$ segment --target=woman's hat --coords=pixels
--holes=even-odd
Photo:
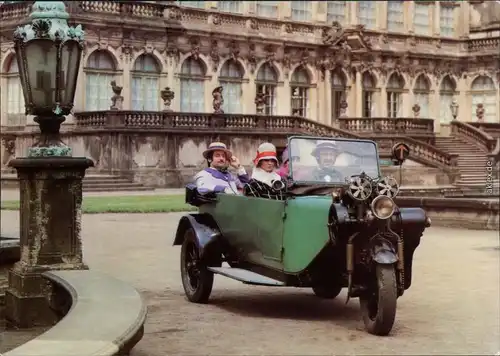
[[[275,160],[276,164],[278,164],[277,154],[276,152],[276,148],[273,144],[266,142],[267,143],[262,143],[258,148],[256,157],[254,161],[255,166],[257,166],[260,160],[267,159],[271,159]]]
[[[228,159],[231,159],[232,155],[232,153],[223,142],[211,142],[209,146],[203,153],[203,157],[208,160],[210,152],[219,151],[223,151],[225,152]]]

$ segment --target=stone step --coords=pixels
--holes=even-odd
[[[93,179],[89,180],[85,179],[83,180],[83,184],[105,183],[121,184],[122,183],[131,183],[131,181],[125,178],[116,178],[112,179]]]

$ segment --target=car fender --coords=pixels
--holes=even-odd
[[[187,214],[180,219],[174,240],[173,245],[183,245],[185,231],[191,227],[194,231],[199,250],[200,256],[202,256],[207,247],[219,239],[221,235],[221,233],[215,221],[211,215],[207,214]]]
[[[398,257],[396,252],[391,243],[385,239],[381,238],[376,238],[371,244],[371,254],[372,260],[380,264],[392,264],[398,261]]]

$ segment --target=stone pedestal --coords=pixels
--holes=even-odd
[[[21,158],[10,161],[9,165],[16,169],[20,183],[20,259],[9,272],[8,278],[9,282],[5,295],[6,317],[8,322],[18,327],[28,327],[54,324],[58,319],[50,308],[46,296],[49,286],[41,276],[43,272],[51,270],[88,269],[83,262],[81,238],[81,220],[82,182],[87,168],[93,166],[93,162],[86,158],[57,157]]]

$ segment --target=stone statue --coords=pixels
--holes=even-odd
[[[213,105],[214,113],[217,114],[222,114],[225,112],[222,110],[222,106],[224,102],[223,95],[222,96],[223,90],[223,86],[218,86],[220,87],[215,88],[212,93],[213,99]]]
[[[337,21],[333,21],[331,27],[329,28],[324,28],[322,36],[322,40],[325,45],[332,45],[345,33],[343,32],[341,24]]]
[[[262,92],[260,92],[256,94],[255,101],[257,114],[263,114],[264,112],[265,106],[267,103],[267,99],[264,93]]]
[[[419,103],[418,105],[417,103],[412,106],[412,110],[415,118],[418,118],[420,114],[420,108],[421,110]]]
[[[484,121],[484,117],[485,111],[484,107],[482,103],[478,103],[480,104],[477,104],[476,113],[477,120],[478,122],[482,122]]]
[[[168,87],[167,87],[160,91],[162,100],[164,101],[164,107],[163,111],[169,112],[174,111],[170,108],[171,102],[175,97],[175,93]]]
[[[348,104],[346,100],[344,99],[342,99],[340,103],[340,109],[339,118],[346,118],[347,116],[347,112]]]
[[[110,82],[114,96],[111,98],[112,104],[110,108],[112,110],[122,110],[123,102],[124,98],[121,94],[123,87],[119,86],[116,85],[116,81],[114,80]]]

